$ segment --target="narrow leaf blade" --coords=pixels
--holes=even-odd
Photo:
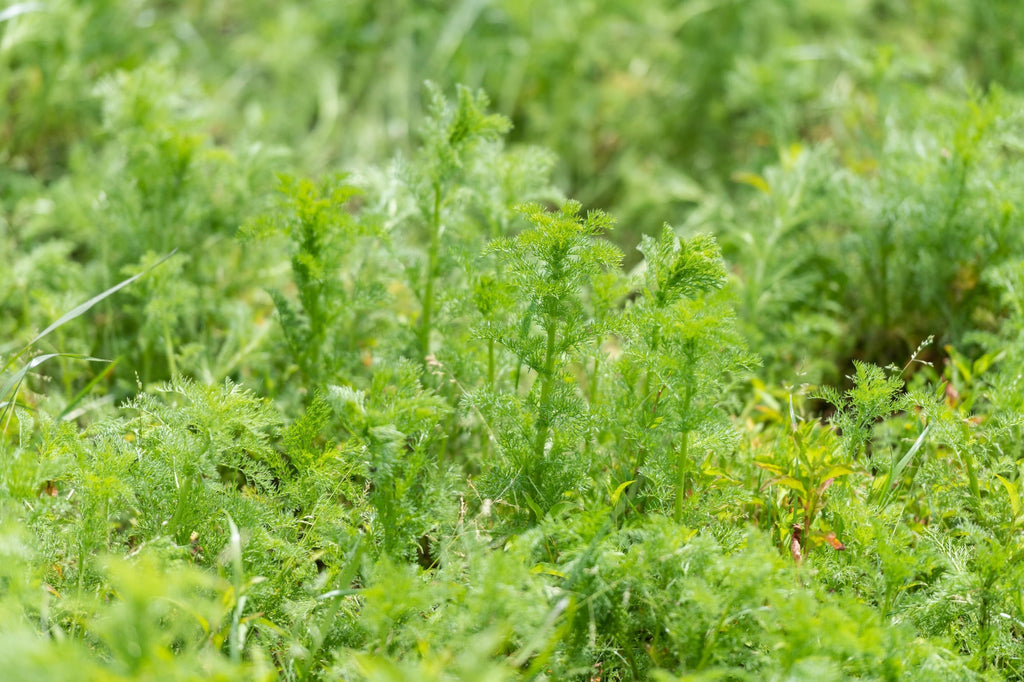
[[[74,308],[63,315],[37,335],[18,353],[7,362],[2,369],[7,370],[13,362],[27,351],[32,346],[47,335],[68,322],[80,316],[104,299],[135,281],[170,258],[177,252],[176,248],[146,269],[126,279]]]

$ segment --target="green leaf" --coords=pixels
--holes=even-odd
[[[613,493],[611,497],[611,506],[613,507],[617,506],[619,500],[623,492],[631,485],[635,482],[635,479],[621,483],[616,489]]]
[[[1020,495],[1015,482],[1010,481],[999,474],[995,474],[996,478],[1000,481],[1006,490],[1010,504],[1012,514],[1015,519],[1020,515],[1021,507]]]
[[[35,357],[19,370],[13,373],[0,390],[0,399],[9,396],[0,405],[4,409],[0,414],[0,422],[6,420],[16,401],[16,395],[25,376],[34,368],[55,357],[64,357],[74,359],[80,359],[91,362],[110,362],[106,360],[72,353],[51,353]]]
[[[771,481],[770,483],[779,485],[797,492],[804,496],[808,495],[806,487],[802,482],[791,476],[782,476]]]
[[[853,473],[853,470],[846,466],[842,465],[833,465],[820,475],[820,478],[823,482],[835,478]]]
[[[126,279],[67,312],[37,335],[19,352],[7,361],[0,372],[5,371],[22,355],[37,342],[53,331],[70,321],[82,315],[98,303],[123,288],[135,281],[173,256],[178,250],[174,249],[154,264],[133,276]],[[0,391],[0,397],[4,393]]]

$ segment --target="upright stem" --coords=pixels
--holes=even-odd
[[[976,468],[973,455],[968,449],[963,450],[960,454],[968,475],[969,488],[973,496],[973,501],[975,505],[981,500],[980,487],[976,472]]]
[[[487,346],[488,351],[487,368],[487,386],[489,390],[493,392],[495,388],[495,343],[494,339],[489,339]],[[482,452],[485,459],[490,456],[490,435],[485,422],[481,431],[482,447]]]
[[[186,508],[189,504],[193,485],[193,478],[191,472],[183,476],[183,481],[179,487],[178,492],[178,497],[175,511],[168,524],[167,532],[172,535],[179,544],[184,544],[187,533],[186,529],[182,526],[186,512]]]
[[[440,240],[440,220],[441,188],[439,183],[434,183],[434,199],[429,228],[430,236],[428,251],[428,261],[425,274],[425,288],[422,303],[423,308],[419,332],[420,358],[423,362],[430,352],[430,335],[432,322],[435,276],[437,270]]]
[[[684,430],[682,436],[682,440],[678,457],[678,476],[674,512],[674,519],[677,523],[681,522],[683,512],[685,492],[688,474],[688,452],[689,430]]]
[[[689,474],[689,459],[688,450],[690,429],[686,422],[689,418],[689,413],[693,395],[693,384],[692,377],[687,377],[681,414],[684,420],[684,425],[682,433],[682,438],[679,450],[677,466],[677,486],[674,513],[674,519],[678,524],[682,519],[686,487]]]
[[[598,348],[594,358],[593,371],[589,386],[588,395],[588,407],[591,415],[595,409],[598,393],[598,375],[600,367],[600,348]],[[586,449],[588,457],[593,453],[597,438],[597,428],[592,430],[591,437],[587,438]]]
[[[487,376],[487,383],[489,390],[494,391],[495,387],[495,340],[492,338],[488,340],[488,353]]]
[[[535,453],[538,458],[543,457],[550,421],[550,412],[549,407],[553,378],[555,359],[555,350],[557,338],[557,319],[549,315],[547,327],[547,338],[544,371],[540,378],[541,382],[540,415],[537,426],[537,433],[535,445]]]
[[[589,390],[589,404],[592,410],[597,400],[598,392],[598,378],[600,367],[600,346],[595,355],[593,365],[593,372],[590,383]]]

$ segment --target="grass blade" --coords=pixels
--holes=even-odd
[[[908,451],[899,461],[894,463],[888,475],[888,481],[885,489],[879,502],[879,506],[887,506],[892,500],[901,482],[899,479],[914,457],[923,444],[931,428],[931,422],[925,426],[921,433]]]
[[[47,335],[68,322],[82,315],[98,303],[138,279],[170,258],[176,253],[176,248],[151,266],[117,284],[76,307],[62,316],[37,335],[19,352],[7,361],[0,371],[5,371],[32,346]]]
[[[120,360],[120,359],[111,362],[109,366],[101,372],[96,375],[79,393],[72,398],[58,416],[56,421],[61,421],[68,417],[76,407],[83,399],[97,384],[110,376]]]
[[[26,375],[33,369],[48,360],[57,357],[64,357],[95,362],[110,362],[102,359],[70,353],[50,353],[35,357],[19,370],[11,375],[0,390],[0,400],[9,395],[5,402],[0,403],[0,422],[5,422],[3,429],[7,428],[7,421],[15,403],[17,393]]]

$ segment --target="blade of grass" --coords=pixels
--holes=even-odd
[[[76,395],[72,398],[58,416],[57,421],[63,421],[91,390],[95,386],[101,381],[109,377],[121,359],[111,361],[108,367],[98,374]]]
[[[50,333],[83,314],[104,299],[135,281],[173,256],[178,250],[174,249],[169,253],[151,266],[111,287],[67,312],[34,337],[24,348],[6,361],[0,370],[0,374],[4,373],[36,343]],[[18,391],[27,373],[44,362],[55,357],[82,359],[87,361],[108,362],[102,359],[67,353],[49,353],[34,358],[18,371],[14,372],[0,390],[0,399],[8,398],[1,404],[0,421],[4,423],[4,431],[9,424]],[[80,399],[81,394],[75,398]]]
[[[879,502],[879,506],[886,506],[891,502],[894,495],[899,486],[899,480],[905,470],[923,444],[931,428],[931,422],[925,426],[921,433],[906,454],[897,462],[895,462],[888,475],[888,481],[883,495]]]
[[[235,602],[231,618],[229,637],[229,648],[231,661],[236,664],[241,662],[247,631],[247,619],[243,617],[248,597],[245,593],[246,589],[242,553],[242,542],[240,532],[232,517],[225,512],[229,526],[229,541],[227,549],[227,556],[231,565],[233,592]]]
[[[12,375],[0,390],[0,398],[8,395],[10,396],[5,402],[1,403],[0,421],[4,422],[4,430],[6,430],[16,399],[16,395],[26,375],[33,369],[48,360],[57,357],[65,357],[75,359],[80,359],[93,362],[110,362],[102,359],[70,353],[51,353],[35,357],[19,370]]]
[[[70,321],[82,315],[98,303],[138,279],[170,258],[176,253],[176,248],[151,266],[117,284],[76,307],[62,316],[37,335],[20,351],[12,357],[0,368],[0,372],[5,371],[37,342],[58,328]]]
[[[0,12],[0,22],[8,21],[20,15],[36,12],[40,12],[46,9],[43,3],[39,2],[25,2],[12,5]]]

